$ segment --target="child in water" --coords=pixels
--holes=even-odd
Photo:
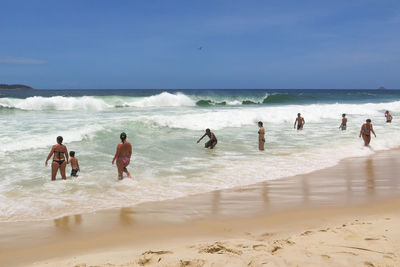
[[[68,164],[71,164],[71,169],[72,167],[71,173],[71,177],[78,177],[77,172],[80,171],[79,164],[78,165],[78,160],[75,156],[75,152],[74,151],[70,151],[70,161],[69,159]]]

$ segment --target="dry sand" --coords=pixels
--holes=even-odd
[[[37,222],[0,223],[0,266],[152,266],[324,266],[400,266],[400,150],[393,150],[375,154],[371,157],[344,160],[337,166],[308,174],[232,189],[167,201],[147,203],[130,208],[64,217],[53,220]]]
[[[235,226],[227,230],[231,232],[232,238],[206,238],[208,241],[192,241],[190,236],[187,236],[187,243],[178,245],[172,241],[168,244],[154,244],[152,248],[142,249],[133,249],[127,246],[59,259],[55,259],[34,264],[33,266],[171,266],[325,266],[400,266],[400,214],[389,211],[399,207],[400,200],[396,200],[374,206],[373,209],[384,209],[373,215],[354,216],[350,213],[356,213],[360,207],[349,210],[346,216],[340,215],[342,223],[324,223],[316,227],[306,227],[311,224],[303,221],[297,222],[294,231],[289,228],[284,230],[260,229],[264,227],[261,219],[256,226],[254,222],[246,228],[239,230]],[[321,219],[327,219],[326,215],[318,216],[318,212],[308,213],[317,217],[312,224]],[[299,225],[304,229],[298,231]],[[350,221],[351,217],[359,218]],[[229,228],[229,222],[225,226]]]

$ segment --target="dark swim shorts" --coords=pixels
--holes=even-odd
[[[71,176],[73,177],[77,177],[78,176],[77,173],[79,169],[72,169],[71,172]]]

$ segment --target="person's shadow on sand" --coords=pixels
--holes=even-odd
[[[368,158],[366,162],[366,169],[365,167],[366,175],[366,179],[367,193],[373,195],[375,194],[375,173],[373,160],[370,158]]]
[[[120,209],[120,224],[123,226],[129,226],[134,224],[135,223],[135,219],[132,216],[135,212],[130,208],[125,207]]]
[[[80,215],[75,215],[73,216],[65,216],[60,218],[54,219],[54,224],[56,228],[62,232],[69,232],[71,231],[70,224],[72,224],[78,226],[82,223],[82,216]],[[71,223],[70,221],[70,217],[71,218],[75,218],[74,219],[73,223],[71,219]]]

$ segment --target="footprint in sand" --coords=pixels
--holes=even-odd
[[[312,231],[306,231],[302,233],[301,232],[301,236],[305,236],[309,235],[313,233]]]
[[[261,233],[260,237],[269,237],[274,235],[274,233],[269,233],[267,232],[262,234]]]
[[[264,233],[259,236],[256,240],[259,241],[263,241],[267,240],[275,234],[271,233],[270,233],[266,232],[268,233]]]
[[[150,264],[151,262],[151,258],[146,257],[142,257],[138,260],[138,264],[141,266],[145,266],[146,264]]]
[[[328,255],[324,255],[326,254],[320,256],[325,259],[329,259],[332,258]]]
[[[150,251],[147,251],[143,253],[142,254],[142,255],[149,254],[163,255],[164,254],[171,254],[174,252],[170,251],[154,251],[148,250]]]
[[[359,254],[353,252],[345,251],[338,251],[340,252],[335,252],[338,253],[349,254],[353,256],[358,256]]]
[[[364,240],[370,241],[381,240],[378,238],[367,237],[369,238],[365,238]]]
[[[259,251],[266,250],[267,246],[262,244],[257,244],[252,246],[253,250]]]
[[[191,260],[180,260],[180,267],[192,266],[199,267],[204,266],[206,262],[207,261],[205,261],[201,259],[195,259]]]
[[[283,249],[282,247],[278,246],[274,246],[272,250],[271,251],[272,254],[276,253],[278,250]]]
[[[365,263],[364,261],[364,265],[370,267],[374,267],[375,265],[373,263],[366,261]]]
[[[138,264],[142,266],[149,264],[152,264],[156,262],[160,262],[162,258],[158,256],[166,254],[171,254],[174,252],[168,251],[153,251],[149,250],[141,254],[141,256],[138,261]],[[153,257],[156,256],[158,257]]]
[[[286,245],[293,245],[296,243],[287,239],[281,239],[279,240],[275,240],[273,243],[273,245],[278,246],[282,246],[282,247]]]
[[[224,244],[220,242],[213,243],[215,244],[205,246],[201,248],[200,247],[199,253],[221,254],[232,254],[241,255],[243,251],[231,249],[224,246]]]

